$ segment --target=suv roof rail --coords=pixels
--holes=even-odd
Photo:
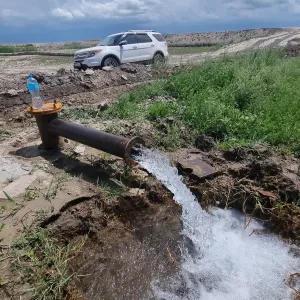
[[[157,32],[154,30],[130,30],[127,32]]]

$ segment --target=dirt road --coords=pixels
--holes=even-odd
[[[272,48],[282,48],[287,46],[288,42],[296,38],[300,38],[300,28],[289,28],[291,29],[286,29],[278,33],[273,34],[268,36],[256,38],[252,38],[248,40],[226,46],[216,51],[196,54],[182,55],[175,55],[171,56],[169,61],[171,65],[176,64],[197,63],[209,59],[218,57],[222,55],[230,54],[234,53],[265,49]]]

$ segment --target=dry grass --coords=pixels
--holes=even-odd
[[[13,253],[12,268],[16,274],[20,275],[22,280],[30,285],[32,287],[24,291],[30,294],[30,299],[37,300],[55,300],[64,299],[64,298],[68,284],[78,275],[74,274],[70,274],[68,266],[70,260],[77,256],[83,248],[85,241],[85,239],[75,245],[62,245],[59,241],[57,237],[53,237],[50,232],[42,228],[32,228],[27,230],[14,242],[13,249]]]

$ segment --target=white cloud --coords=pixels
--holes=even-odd
[[[57,17],[61,17],[69,20],[73,19],[73,17],[72,13],[64,9],[58,8],[56,8],[52,10],[52,15]]]
[[[230,21],[248,19],[268,21],[269,20],[274,21],[299,19],[300,11],[300,7],[299,0],[190,0],[84,0],[18,0],[0,0],[0,21],[12,22],[21,20],[28,21],[47,20],[51,21],[58,19],[71,21],[88,18],[91,19],[115,19],[140,20],[144,22],[152,22],[156,21],[169,23],[182,21],[201,22],[213,20]]]
[[[22,15],[19,12],[11,9],[2,9],[0,12],[0,16],[3,18],[8,18],[19,17]]]
[[[84,18],[85,16],[85,14],[79,9],[74,9],[73,11],[72,9],[72,14],[74,18]]]

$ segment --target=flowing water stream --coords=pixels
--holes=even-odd
[[[174,200],[182,206],[182,234],[185,241],[185,246],[182,250],[181,272],[177,277],[165,282],[153,282],[151,290],[147,299],[168,300],[186,299],[195,300],[277,300],[292,299],[291,290],[284,284],[290,273],[295,273],[299,267],[299,258],[294,257],[289,246],[278,239],[275,235],[267,234],[251,234],[256,229],[264,229],[259,223],[252,221],[246,229],[244,225],[244,216],[233,210],[226,210],[216,209],[210,214],[203,210],[195,197],[182,181],[176,168],[171,167],[169,160],[163,156],[146,149],[141,149],[134,159],[166,186],[174,195]]]

